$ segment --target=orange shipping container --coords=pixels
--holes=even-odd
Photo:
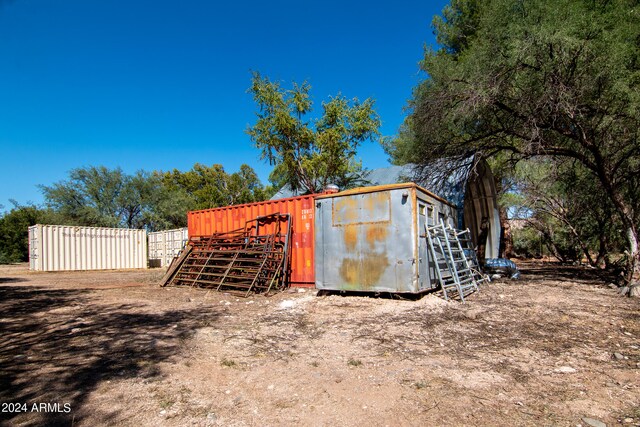
[[[188,212],[188,231],[189,237],[202,236],[208,236],[215,232],[226,232],[245,227],[245,222],[260,216],[278,213],[291,215],[292,224],[290,285],[298,287],[315,287],[314,264],[314,206],[315,194],[297,197],[216,208]]]

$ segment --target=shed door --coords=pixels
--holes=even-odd
[[[419,289],[423,289],[427,288],[429,284],[428,273],[427,244],[425,227],[427,224],[428,214],[433,208],[425,202],[419,199],[418,200],[418,257],[419,255],[418,264]]]

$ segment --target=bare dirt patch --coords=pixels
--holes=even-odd
[[[316,295],[315,291],[287,292],[270,297],[254,296],[246,299],[197,289],[156,287],[161,271],[29,273],[24,266],[0,266],[0,403],[27,403],[28,412],[2,412],[0,420],[8,425],[205,425],[365,425],[380,426],[469,425],[589,425],[582,419],[588,417],[612,425],[640,425],[640,313],[638,300],[619,297],[596,272],[546,263],[526,263],[521,280],[492,282],[462,304],[429,295],[417,301]],[[33,403],[59,403],[42,411],[33,411]]]

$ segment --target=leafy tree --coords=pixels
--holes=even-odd
[[[312,102],[309,94],[311,87],[306,81],[300,85],[294,83],[292,89],[283,89],[278,82],[273,82],[258,73],[254,73],[250,90],[258,107],[257,122],[246,131],[262,154],[262,158],[268,160],[270,164],[275,166],[273,177],[276,182],[289,184],[293,190],[299,190],[313,193],[321,191],[327,184],[337,184],[342,187],[352,186],[362,178],[362,166],[355,158],[357,147],[366,140],[376,141],[379,134],[380,120],[374,109],[374,101],[370,99],[360,102],[356,98],[349,100],[340,95],[322,103],[322,116],[316,120],[309,119],[308,115],[312,110]]]
[[[153,231],[187,226],[187,211],[197,209],[260,201],[270,197],[269,191],[264,188],[254,170],[247,165],[242,165],[237,173],[227,174],[221,165],[205,166],[197,163],[190,171],[152,172],[139,171],[132,175],[126,174],[119,168],[110,169],[103,166],[79,168],[70,171],[68,179],[41,188],[45,197],[46,208],[30,205],[20,205],[14,202],[14,208],[0,217],[0,263],[23,261],[28,260],[28,227],[37,223],[60,224],[109,227],[142,228]]]
[[[539,158],[519,164],[516,172],[517,192],[520,196],[520,204],[532,213],[528,219],[527,224],[539,232],[552,254],[561,261],[576,261],[583,256],[591,266],[609,265],[610,261],[608,255],[612,250],[621,248],[621,240],[614,237],[621,228],[621,223],[613,215],[614,208],[597,184],[579,163]],[[580,188],[584,191],[575,191],[576,187]]]
[[[190,171],[153,172],[139,171],[132,175],[125,174],[120,168],[110,169],[103,166],[73,169],[69,174],[69,179],[47,186],[41,186],[48,207],[60,214],[61,221],[66,224],[90,226],[136,228],[145,228],[151,231],[186,226],[186,211],[264,200],[268,195],[252,168],[243,164],[239,171],[228,175],[221,165],[206,166],[197,163]]]
[[[162,175],[162,184],[166,191],[180,193],[180,197],[185,199],[187,210],[201,209],[254,202],[268,199],[269,194],[265,190],[254,170],[246,164],[241,165],[240,170],[232,174],[226,173],[222,165],[215,164],[210,167],[196,163],[190,171],[182,172],[175,169]]]
[[[407,126],[411,129],[412,143],[401,151],[407,157],[425,163],[440,157],[463,158],[472,153],[481,153],[488,158],[500,152],[510,156],[514,162],[534,157],[574,160],[585,170],[608,199],[625,230],[629,252],[628,281],[638,281],[640,271],[638,190],[640,186],[640,5],[639,0],[454,0],[433,23],[441,49],[426,51],[421,67],[430,76],[416,87],[410,106],[412,110]]]
[[[149,212],[153,211],[156,207],[157,199],[157,193],[160,189],[159,186],[160,182],[154,179],[153,175],[144,171],[139,171],[134,175],[124,175],[122,179],[122,186],[115,200],[116,210],[120,219],[119,225],[129,228],[142,228],[146,227],[153,230],[148,221]]]
[[[70,171],[68,180],[59,182],[49,186],[41,186],[47,206],[60,214],[66,224],[104,227],[149,228],[146,219],[154,208],[160,184],[159,180],[153,180],[152,175],[144,171],[139,171],[133,175],[125,174],[120,168],[110,169],[103,166],[91,166]]]
[[[58,223],[59,217],[56,213],[49,209],[44,209],[32,204],[20,205],[16,202],[12,201],[14,207],[0,216],[0,264],[28,261],[28,227],[40,223]]]
[[[70,171],[68,180],[59,182],[49,186],[41,186],[47,206],[59,212],[70,225],[77,225],[111,227],[118,227],[123,222],[120,216],[121,210],[117,202],[125,185],[125,176],[120,168],[111,170],[103,166],[96,167],[92,166],[84,168],[78,168]]]

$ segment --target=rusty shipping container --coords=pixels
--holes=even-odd
[[[291,286],[300,287],[313,287],[315,283],[314,272],[314,202],[316,194],[297,197],[216,208],[188,212],[188,229],[189,237],[197,237],[208,236],[215,232],[226,232],[244,227],[245,222],[261,216],[277,213],[291,215],[292,223],[290,281]],[[267,234],[273,230],[266,229]]]
[[[434,265],[430,260],[425,233],[425,225],[433,225],[441,220],[454,227],[456,223],[457,211],[451,203],[412,183],[407,183],[354,189],[335,194],[317,196],[315,206],[315,265],[316,287],[321,290],[336,290],[370,292],[418,293],[438,287]]]

